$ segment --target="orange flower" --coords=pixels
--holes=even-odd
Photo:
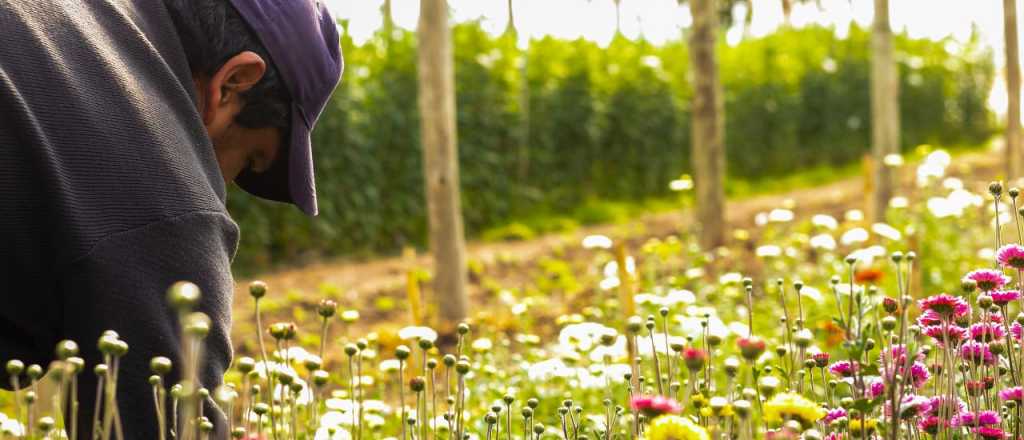
[[[883,270],[873,267],[870,267],[857,270],[854,275],[854,278],[857,283],[868,283],[875,284],[882,278],[883,274]]]
[[[826,321],[818,325],[821,329],[826,332],[826,338],[825,342],[828,347],[834,347],[842,343],[845,337],[845,333],[842,328],[831,321]]]

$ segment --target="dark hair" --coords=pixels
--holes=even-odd
[[[163,0],[177,31],[193,74],[212,76],[230,58],[244,51],[252,51],[264,59],[267,67],[263,77],[256,85],[241,94],[245,104],[235,120],[241,125],[250,128],[274,127],[288,129],[290,119],[290,95],[267,51],[256,35],[228,0]]]

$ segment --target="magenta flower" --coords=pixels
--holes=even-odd
[[[1004,286],[1010,281],[1010,278],[1005,275],[1001,271],[988,269],[978,269],[968,273],[964,278],[966,280],[970,280],[974,281],[979,289],[986,292],[1002,288]]]
[[[900,406],[900,419],[907,419],[912,418],[924,413],[928,410],[929,401],[928,398],[918,395],[911,394],[903,396]],[[885,417],[891,417],[892,406],[890,401],[886,401],[884,405]]]
[[[1015,322],[1010,326],[1010,332],[1014,339],[1018,341],[1022,340],[1022,333],[1024,333],[1024,329],[1019,323]]]
[[[1007,304],[1020,298],[1020,292],[1016,290],[999,290],[995,291],[991,291],[990,295],[994,303],[999,306],[1004,306]]]
[[[848,414],[846,410],[842,408],[836,408],[828,411],[827,412],[822,421],[827,425],[828,424],[835,420],[843,417],[847,417]]]
[[[1000,440],[1006,438],[1006,434],[1002,430],[998,428],[988,427],[978,427],[980,428],[975,428],[971,431],[981,438],[988,440]]]
[[[941,317],[946,319],[963,316],[968,314],[970,310],[970,306],[962,299],[957,297],[946,294],[939,294],[923,299],[918,302],[919,306],[922,310],[930,310],[935,312]]]
[[[997,252],[997,260],[1002,267],[1020,270],[1024,269],[1024,247],[1016,244],[1008,244],[1001,247]]]
[[[872,398],[876,398],[884,393],[885,389],[885,383],[881,380],[876,380],[869,385],[868,389],[868,393]]]
[[[993,365],[995,362],[995,358],[989,349],[988,345],[986,344],[973,341],[969,341],[960,346],[960,356],[964,359],[975,364],[980,364]]]
[[[942,320],[941,316],[937,313],[931,310],[925,310],[917,319],[917,324],[921,327],[925,327],[934,326],[942,324]]]
[[[937,344],[942,345],[945,343],[946,338],[954,345],[966,337],[966,330],[960,327],[953,325],[945,326],[937,325],[933,326],[925,327],[923,331],[924,334],[933,338]]]
[[[633,410],[642,413],[650,418],[665,414],[678,414],[682,409],[680,405],[673,399],[661,396],[647,396],[642,395],[631,398],[630,405]]]
[[[858,369],[858,364],[843,360],[844,361],[838,361],[832,364],[829,368],[829,372],[836,376],[840,378],[846,378],[851,377],[855,374]]]
[[[999,391],[999,397],[1003,400],[1010,400],[1015,401],[1019,403],[1024,401],[1024,388],[1017,386],[1004,389]]]
[[[940,429],[946,424],[943,420],[935,416],[929,416],[924,418],[918,422],[918,426],[919,430],[927,433],[933,435],[937,434]]]
[[[945,396],[936,396],[929,399],[927,414],[930,415],[935,415],[944,414],[955,415],[967,410],[966,404],[958,398],[953,398],[956,400],[951,400]]]
[[[995,411],[983,411],[976,413],[967,411],[959,414],[952,419],[952,425],[955,427],[974,427],[994,425],[1000,423],[1000,418]]]
[[[1005,336],[1005,331],[1003,327],[995,323],[978,323],[971,326],[970,329],[971,338],[976,341],[981,342],[989,342],[1001,339]]]
[[[916,388],[920,388],[927,382],[930,377],[930,374],[927,368],[923,363],[919,362],[914,362],[911,366],[911,373],[913,386]]]

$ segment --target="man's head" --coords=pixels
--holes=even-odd
[[[339,78],[342,66],[337,30],[325,8],[313,0],[163,0],[176,27],[192,72],[197,99],[197,109],[213,145],[225,183],[234,181],[251,193],[269,199],[294,203],[309,214],[316,214],[309,134]]]

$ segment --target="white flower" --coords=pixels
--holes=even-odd
[[[435,330],[428,327],[422,326],[408,326],[403,328],[399,332],[399,338],[406,340],[428,340],[432,342],[436,340],[438,336]]]
[[[382,361],[379,365],[380,372],[387,373],[396,372],[404,365],[397,359],[390,359]]]
[[[616,277],[606,277],[599,283],[599,287],[603,290],[609,290],[618,287],[620,284],[620,280]]]
[[[845,220],[851,222],[856,222],[861,221],[865,218],[862,210],[856,209],[852,209],[847,211],[844,215]]]
[[[875,258],[880,258],[886,256],[886,251],[884,247],[877,245],[870,247],[856,250],[849,254],[848,258],[853,258],[857,260],[858,264],[865,265],[870,265]]]
[[[775,245],[764,245],[756,248],[756,255],[759,257],[776,257],[782,255],[782,250],[779,246]]]
[[[902,234],[898,230],[887,224],[883,223],[876,223],[872,225],[872,232],[881,236],[887,238],[891,240],[901,240]]]
[[[616,330],[598,323],[588,322],[571,324],[564,327],[559,334],[559,344],[566,347],[570,347],[581,352],[588,352],[600,343],[601,336],[607,334],[617,334]]]
[[[610,249],[612,246],[612,240],[608,237],[604,235],[588,235],[582,240],[582,244],[583,248],[588,249],[593,249],[597,248],[602,249]]]
[[[907,198],[902,196],[897,196],[890,199],[889,206],[890,208],[899,209],[907,208],[909,206],[909,202]]]
[[[869,236],[868,232],[865,229],[857,227],[859,228],[854,228],[844,233],[841,237],[840,241],[844,246],[848,246],[857,243],[863,242],[867,240]]]
[[[685,274],[686,278],[691,279],[695,279],[703,277],[705,273],[704,269],[700,267],[691,268],[686,270],[684,274]]]
[[[793,211],[786,209],[782,209],[776,208],[771,211],[768,215],[767,221],[779,223],[789,222],[793,220],[795,216]]]
[[[670,182],[669,186],[670,190],[675,191],[687,191],[693,189],[694,183],[692,179],[688,176],[684,176]]]
[[[493,342],[488,338],[479,338],[472,342],[471,346],[474,351],[481,352],[485,352],[491,350],[493,347]]]
[[[888,154],[883,158],[883,162],[886,166],[893,167],[898,167],[904,165],[904,158],[899,154]]]
[[[838,227],[838,223],[836,219],[829,215],[821,214],[817,214],[812,217],[812,225],[823,227],[832,230],[836,229]]]
[[[759,213],[757,213],[754,220],[756,225],[759,226],[763,226],[768,223],[768,214],[763,212]]]
[[[944,179],[942,183],[942,187],[946,189],[953,190],[960,190],[964,188],[964,184],[959,178],[953,177],[949,177]]]
[[[835,249],[836,245],[836,241],[831,235],[823,233],[815,236],[811,238],[809,243],[812,248],[820,249],[831,250]]]
[[[741,282],[743,277],[739,272],[728,272],[728,273],[721,275],[719,279],[719,283],[724,285],[731,284],[736,284]]]
[[[813,287],[805,285],[801,290],[800,293],[801,296],[806,297],[812,300],[817,303],[822,302],[823,298],[821,292],[817,289]]]
[[[619,268],[616,261],[610,261],[604,266],[603,273],[606,278],[613,277],[617,277]],[[626,256],[626,271],[631,274],[635,274],[636,267],[634,258],[631,256]]]

